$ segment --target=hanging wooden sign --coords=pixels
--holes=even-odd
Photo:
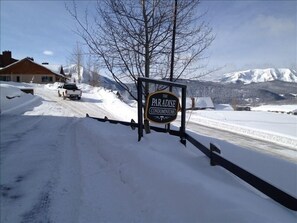
[[[146,105],[145,118],[153,122],[164,124],[165,124],[169,123],[173,121],[177,118],[177,114],[179,110],[179,101],[178,97],[173,94],[173,93],[165,91],[158,91],[153,93],[149,94]]]

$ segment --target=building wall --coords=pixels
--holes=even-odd
[[[5,81],[23,82],[44,83],[51,83],[59,81],[63,82],[66,78],[56,73],[45,67],[34,62],[31,58],[25,58],[21,60],[0,70],[0,80]]]
[[[47,74],[42,75],[42,74],[4,74],[0,74],[0,80],[7,81],[19,82],[23,82],[30,83],[30,82],[35,83],[45,84],[46,83],[53,83],[57,81],[61,81],[55,75]]]

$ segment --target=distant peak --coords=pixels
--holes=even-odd
[[[241,82],[245,84],[261,82],[272,81],[276,80],[288,82],[296,82],[297,84],[297,74],[295,70],[286,68],[268,68],[264,69],[253,69],[247,70],[228,73],[223,75],[223,77],[219,80],[225,83],[234,83]]]

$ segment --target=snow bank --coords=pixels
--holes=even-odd
[[[27,94],[21,91],[20,88],[26,88],[30,85],[25,84],[25,85],[18,84],[20,85],[15,85],[7,84],[3,82],[0,82],[0,104],[1,102],[0,113],[3,114],[14,114],[18,113],[19,114],[28,110],[30,110],[29,106],[34,107],[41,102],[41,98],[37,96],[35,96],[31,94]]]
[[[291,112],[297,109],[297,104],[293,105],[264,105],[256,107],[253,107],[252,110],[255,111],[273,111],[284,112],[288,113],[286,112]]]
[[[81,154],[81,166],[85,184],[83,191],[82,206],[80,217],[81,222],[96,222],[97,212],[102,220],[112,222],[211,222],[245,222],[278,221],[282,218],[286,218],[289,222],[294,219],[275,209],[275,218],[270,218],[272,208],[265,196],[258,193],[254,194],[253,189],[246,185],[222,169],[209,167],[209,161],[195,148],[188,144],[186,148],[178,142],[179,138],[165,134],[153,132],[144,136],[140,142],[136,142],[136,132],[127,127],[105,123],[101,123],[91,120],[86,120],[81,127],[82,138],[87,139],[80,144],[89,151]],[[261,175],[266,175],[266,179],[277,180],[283,179],[277,184],[295,194],[295,186],[288,182],[289,175],[283,176],[283,165],[277,165],[281,168],[272,174],[268,167],[256,172]],[[245,159],[257,158],[257,153],[249,152],[249,156],[235,159],[239,162]],[[253,166],[257,170],[259,166],[258,161],[250,162],[246,161],[246,165]],[[234,152],[225,150],[223,154],[235,158]],[[294,165],[291,165],[289,173],[294,175]],[[261,206],[261,215],[258,210],[254,202]],[[90,175],[90,168],[98,170]],[[273,164],[267,156],[265,162]],[[236,146],[237,154],[242,150]],[[94,158],[100,162],[94,164]],[[100,181],[97,187],[92,186]],[[222,145],[224,142],[217,141]],[[214,211],[211,207],[216,207]],[[282,163],[286,166],[286,162]]]
[[[89,85],[85,84],[78,84],[79,88],[83,90],[83,95],[82,97],[88,100],[95,99],[99,100],[102,103],[98,103],[98,106],[103,109],[112,113],[115,118],[119,120],[126,121],[131,121],[131,119],[134,119],[137,123],[137,111],[136,106],[131,106],[126,103],[119,98],[115,91],[104,89],[106,88],[98,87],[93,87]],[[112,117],[107,117],[110,118]]]
[[[256,112],[234,111],[193,111],[191,115],[191,121],[207,126],[232,132],[243,135],[245,135],[262,140],[276,143],[284,146],[288,146],[292,148],[297,151],[297,117],[290,115],[279,114],[263,112]]]
[[[59,86],[63,85],[63,83],[61,82],[56,82],[52,84],[47,84],[46,83],[45,88],[52,90],[57,90]]]

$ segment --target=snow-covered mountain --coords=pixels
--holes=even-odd
[[[89,82],[91,78],[89,72],[86,72],[86,70],[83,66],[79,66],[79,70],[78,67],[76,64],[70,64],[72,65],[63,66],[64,72],[67,76],[71,77],[71,81],[79,81],[79,79],[81,83],[87,83]],[[79,76],[80,73],[80,78]]]
[[[246,84],[261,82],[271,81],[278,80],[288,82],[296,82],[297,84],[297,75],[296,70],[290,69],[284,69],[286,68],[278,69],[272,68],[268,68],[266,69],[256,69],[241,71],[228,73],[223,75],[223,76],[220,80],[220,82],[227,83],[231,83],[242,82]]]
[[[69,78],[70,76],[70,81],[79,83],[83,83],[90,84],[94,86],[101,86],[108,89],[115,90],[122,90],[122,87],[113,80],[109,78],[99,74],[99,73],[94,71],[90,71],[84,67],[83,66],[79,66],[79,70],[77,65],[75,64],[70,64],[72,65],[63,66],[64,72]],[[78,74],[78,73],[80,73],[80,79]]]

